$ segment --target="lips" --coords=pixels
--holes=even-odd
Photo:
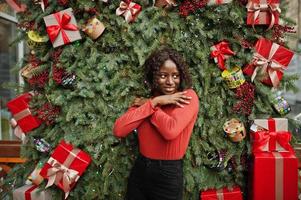
[[[173,87],[167,87],[169,88],[164,88],[164,93],[166,94],[170,94],[175,92],[177,90]]]

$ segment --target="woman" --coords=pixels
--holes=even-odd
[[[128,111],[116,120],[113,132],[116,137],[125,137],[135,129],[138,129],[139,148],[140,154],[136,160],[128,181],[127,196],[127,200],[181,200],[183,191],[183,167],[182,158],[184,157],[197,116],[199,107],[198,97],[195,92],[191,89],[191,78],[183,58],[174,50],[166,47],[154,52],[144,63],[146,83],[151,87],[152,98],[148,99],[140,98],[136,98]]]

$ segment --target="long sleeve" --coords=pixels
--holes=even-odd
[[[151,102],[151,100],[149,100],[142,105],[138,107],[131,107],[129,110],[116,120],[114,125],[113,132],[116,137],[125,137],[140,125],[143,121],[146,118],[150,116],[155,112],[157,108],[154,108]]]
[[[190,104],[184,106],[183,108],[179,107],[174,108],[174,110],[169,114],[168,114],[159,108],[157,108],[157,110],[151,117],[151,123],[155,126],[158,131],[163,137],[164,139],[168,140],[172,140],[176,138],[190,123],[198,112],[199,106],[199,102],[197,94],[191,89],[190,90],[186,90],[188,91],[186,95],[192,97],[191,101],[190,99]]]

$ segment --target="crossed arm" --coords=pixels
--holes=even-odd
[[[134,106],[132,107],[124,114],[116,120],[113,131],[115,136],[120,137],[125,137],[140,125],[146,118],[150,118],[150,122],[154,125],[160,134],[167,140],[171,140],[177,137],[190,122],[198,111],[198,97],[193,90],[187,90],[189,91],[180,92],[170,95],[164,95],[156,97],[152,99],[137,101],[133,103]],[[160,106],[169,105],[167,104],[172,104],[177,105],[172,112],[168,114],[161,109]],[[140,102],[142,105],[138,106]]]

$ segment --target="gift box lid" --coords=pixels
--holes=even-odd
[[[259,126],[259,128],[262,128],[271,131],[288,131],[288,120],[285,118],[271,118],[269,119],[255,119],[254,121],[254,125]],[[254,126],[251,129],[251,131],[257,131]]]

